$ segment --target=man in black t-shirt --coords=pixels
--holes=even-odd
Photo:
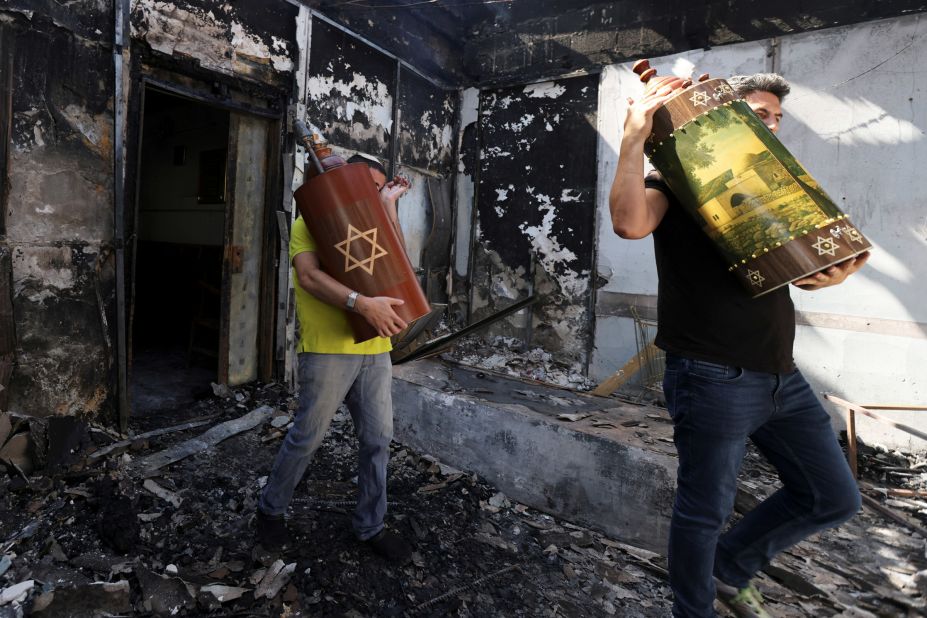
[[[673,614],[678,617],[712,617],[716,594],[741,616],[768,616],[759,593],[749,580],[777,553],[816,532],[850,519],[860,508],[859,491],[830,425],[830,418],[793,362],[794,310],[787,286],[753,300],[743,289],[705,233],[685,211],[657,173],[643,177],[644,144],[651,131],[654,112],[674,94],[666,86],[629,103],[616,173],[609,199],[613,228],[621,238],[638,239],[653,235],[659,281],[657,346],[667,352],[664,388],[679,459],[668,555],[671,585],[675,595]],[[733,508],[737,479],[748,437],[776,469],[784,486],[721,535]],[[774,134],[782,117],[781,101],[790,88],[778,74],[759,74],[727,80]],[[869,254],[864,254],[794,282],[798,288],[812,290],[838,284],[865,264]]]

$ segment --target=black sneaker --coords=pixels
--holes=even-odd
[[[287,549],[293,544],[283,516],[271,516],[265,514],[258,508],[256,523],[258,541],[266,550],[273,551],[281,551]]]
[[[403,566],[407,564],[411,561],[412,553],[411,548],[407,542],[398,534],[384,528],[378,534],[371,538],[364,541],[373,551],[388,561],[399,566]]]

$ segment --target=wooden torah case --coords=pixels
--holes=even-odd
[[[668,86],[679,91],[654,113],[653,130],[645,145],[645,153],[689,214],[710,237],[751,296],[756,297],[871,249],[871,245],[812,177],[723,79],[712,79],[703,74],[696,83],[676,77],[653,78],[656,72],[644,59],[633,66],[650,91]]]
[[[327,170],[306,181],[294,194],[298,209],[315,241],[320,262],[325,272],[343,284],[365,296],[387,296],[402,299],[404,304],[394,308],[401,318],[410,323],[430,312],[430,307],[399,238],[382,205],[366,164],[354,163]],[[347,312],[356,343],[378,337],[376,330],[358,313]]]

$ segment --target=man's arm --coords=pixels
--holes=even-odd
[[[346,302],[352,290],[321,270],[317,255],[309,250],[294,255],[293,262],[299,286],[320,300],[335,307],[346,310]],[[389,297],[370,297],[359,295],[355,304],[355,311],[365,318],[369,324],[375,328],[381,337],[389,337],[399,333],[407,326],[406,322],[397,315],[393,307],[405,304],[402,300]]]
[[[632,239],[644,238],[656,229],[665,214],[669,204],[666,196],[658,190],[644,188],[644,144],[652,129],[654,112],[673,95],[673,90],[665,87],[642,97],[638,102],[628,99],[629,106],[620,147],[618,165],[609,196],[609,205],[614,232],[623,238]]]
[[[813,274],[793,282],[793,285],[807,291],[811,291],[840,284],[848,277],[857,271],[865,264],[871,254],[867,251],[852,258],[831,266],[824,270]]]

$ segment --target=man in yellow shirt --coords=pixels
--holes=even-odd
[[[259,501],[257,523],[258,539],[266,549],[283,550],[292,542],[283,518],[295,489],[326,433],[333,417],[342,402],[346,403],[353,419],[359,444],[358,501],[352,523],[357,538],[390,561],[403,564],[411,558],[411,549],[400,536],[384,527],[386,508],[386,471],[393,430],[391,395],[391,337],[407,326],[393,308],[404,303],[401,299],[386,297],[366,297],[340,283],[321,269],[314,240],[301,216],[292,225],[289,253],[296,280],[296,304],[301,333],[298,351],[298,406],[294,421],[276,457],[273,468]],[[347,161],[366,163],[393,225],[398,229],[397,200],[408,188],[407,183],[386,181],[385,168],[375,160],[356,155]],[[347,318],[347,311],[359,312],[381,336],[356,345]]]

